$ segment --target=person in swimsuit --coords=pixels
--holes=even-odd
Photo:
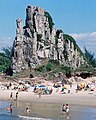
[[[62,111],[63,113],[66,112],[66,105],[64,103],[62,106]]]
[[[27,106],[26,110],[25,110],[28,115],[29,115],[29,114],[31,111]]]
[[[66,104],[66,113],[69,114],[69,109],[70,111],[69,105],[70,104]]]
[[[11,115],[12,113],[12,104],[10,104],[10,105],[7,109],[6,107],[6,111],[10,111]]]

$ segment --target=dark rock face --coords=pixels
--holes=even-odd
[[[57,60],[61,63],[59,64],[65,64],[63,65],[74,67],[74,68],[78,67],[82,64],[86,64],[86,62],[83,57],[80,53],[77,48],[75,50],[74,47],[74,43],[71,41],[67,39],[68,40],[65,40],[63,31],[61,30],[57,30],[54,28],[54,24],[52,23],[52,19],[50,15],[41,8],[36,6],[28,6],[26,10],[26,15],[25,26],[23,27],[21,19],[17,19],[16,22],[17,24],[16,35],[13,46],[13,53],[14,51],[13,58],[13,68],[14,72],[18,72],[25,69],[28,69],[28,67],[33,68],[34,68],[38,65],[41,64],[41,61],[47,59]]]

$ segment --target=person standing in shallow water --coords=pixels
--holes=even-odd
[[[62,112],[65,113],[69,114],[69,109],[70,111],[69,104],[63,104],[62,108]]]
[[[62,106],[62,112],[65,113],[66,111],[66,105],[64,103]]]
[[[12,115],[12,104],[10,104],[10,112]]]
[[[70,104],[66,104],[66,113],[69,114],[69,109],[70,111],[69,105]]]

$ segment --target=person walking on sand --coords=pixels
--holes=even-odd
[[[13,93],[11,91],[10,98],[11,99],[13,99]]]
[[[18,98],[18,92],[16,92],[16,102]]]
[[[39,94],[39,98],[41,98],[41,91],[39,91],[38,96]]]

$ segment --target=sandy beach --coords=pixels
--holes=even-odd
[[[62,104],[67,103],[73,105],[78,105],[89,106],[96,107],[96,93],[92,92],[82,92],[82,91],[78,93],[70,94],[72,93],[68,94],[61,94],[58,92],[59,93],[54,93],[50,95],[41,95],[41,97],[40,99],[38,95],[33,93],[34,92],[28,91],[30,92],[23,91],[25,92],[19,92],[18,97],[18,101],[26,102],[39,103],[58,103]],[[16,92],[15,90],[0,90],[0,100],[6,100],[10,101],[8,100],[14,101]],[[13,95],[13,99],[10,99],[10,95],[12,91]]]
[[[96,111],[96,91],[89,91],[91,90],[85,91],[83,90],[76,92],[76,84],[73,84],[71,90],[69,86],[70,85],[66,85],[67,89],[65,89],[65,92],[66,94],[60,92],[62,88],[61,86],[58,90],[58,88],[53,88],[55,87],[51,86],[48,88],[52,87],[53,91],[52,94],[44,94],[39,97],[39,94],[34,92],[33,93],[34,87],[29,88],[27,91],[19,91],[18,90],[19,89],[14,90],[10,89],[0,89],[0,101],[2,106],[1,107],[5,106],[5,105],[6,102],[8,102],[9,105],[6,106],[7,108],[12,102],[13,106],[13,109],[12,116],[16,116],[18,117],[17,120],[38,120],[95,120],[96,116],[95,117]],[[63,104],[69,104],[70,108],[70,114],[66,116],[67,115],[62,115],[62,111],[61,108]],[[25,110],[27,107],[31,110],[30,114],[26,114]],[[3,108],[1,112],[2,113],[7,114],[5,110],[4,112]],[[18,95],[17,100],[16,102],[16,95],[17,91],[18,91]],[[3,118],[10,117],[10,113],[9,116],[4,117],[4,115],[2,114]],[[11,92],[12,94],[12,98],[10,98]],[[5,103],[3,105],[2,102],[6,101]],[[70,89],[70,93],[68,93],[68,90]],[[13,117],[12,119],[14,119]]]
[[[9,83],[7,82],[1,82],[0,89],[0,100],[5,100],[10,101],[8,100],[14,101],[15,98],[16,100],[16,94],[17,90],[18,91],[18,100],[19,101],[35,103],[56,103],[65,104],[67,103],[73,105],[74,105],[91,106],[96,107],[96,83],[94,83],[94,89],[95,87],[94,91],[89,90],[91,89],[91,88],[85,91],[83,90],[85,89],[79,90],[81,91],[76,92],[77,84],[85,83],[92,84],[92,88],[93,88],[93,84],[92,82],[93,80],[96,81],[96,77],[90,77],[86,79],[82,79],[78,77],[79,83],[75,82],[73,82],[71,88],[70,85],[63,85],[68,89],[64,89],[64,91],[62,94],[61,89],[62,91],[62,86],[58,88],[53,87],[54,83],[42,80],[40,81],[44,82],[40,84],[43,84],[49,88],[47,89],[52,89],[52,94],[45,94],[41,95],[40,99],[39,96],[39,92],[35,93],[34,90],[34,85],[33,87],[27,84],[24,84],[30,87],[26,90],[24,91],[19,91],[18,90],[20,89],[18,89],[14,90],[13,88],[14,84],[15,84],[15,86],[19,85],[19,87],[21,87],[23,86],[18,84],[22,82],[21,81],[20,79],[20,82],[16,83],[14,83],[12,84],[11,88],[7,89],[8,88],[4,87],[4,84],[10,84],[10,81]],[[14,97],[10,99],[10,95],[12,91],[12,97]],[[68,95],[68,90],[70,90],[70,92]],[[69,79],[72,80],[73,80],[73,78]],[[29,80],[27,79],[26,79],[27,81]],[[66,94],[64,94],[65,91]],[[2,86],[3,84],[3,88]]]

